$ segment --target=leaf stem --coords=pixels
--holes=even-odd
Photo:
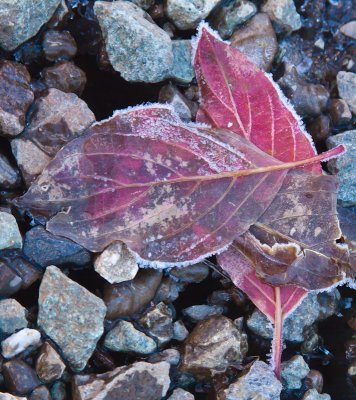
[[[275,287],[274,292],[275,290],[275,307],[274,330],[274,334],[272,344],[272,360],[274,368],[275,374],[280,381],[281,376],[281,359],[283,348],[283,318],[282,311],[281,298],[280,287]]]

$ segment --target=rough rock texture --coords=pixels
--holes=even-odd
[[[302,399],[303,400],[331,400],[331,398],[329,394],[322,394],[318,393],[316,389],[309,389],[304,395]]]
[[[262,11],[268,14],[271,19],[275,25],[278,32],[284,31],[288,32],[295,31],[302,27],[300,15],[297,13],[294,2],[293,0],[268,0],[262,7]]]
[[[129,2],[119,0],[111,3],[109,2],[99,1],[95,2],[94,7],[95,14],[98,19],[104,39],[108,56],[112,66],[116,71],[120,72],[122,77],[128,81],[158,82],[164,79],[169,73],[172,68],[173,62],[173,56],[172,43],[168,34],[152,22],[147,14],[141,9],[134,4]]]
[[[122,242],[115,242],[108,246],[96,259],[94,265],[94,269],[106,280],[111,283],[118,283],[131,280],[135,277],[138,271],[138,266],[135,257],[131,254],[126,245]]]
[[[337,73],[337,85],[340,97],[346,101],[349,106],[352,113],[356,115],[356,73],[341,71]]]
[[[340,30],[342,34],[356,40],[356,20],[353,20],[341,26]]]
[[[54,266],[49,266],[46,270],[40,287],[39,300],[38,326],[56,343],[61,350],[70,367],[76,371],[82,371],[94,350],[97,342],[103,332],[103,323],[106,311],[106,308],[102,300],[95,296],[82,286],[66,277],[59,269]]]
[[[162,103],[166,103],[171,105],[175,111],[183,121],[191,121],[192,117],[192,114],[190,109],[190,105],[188,101],[180,92],[177,87],[170,83],[167,85],[163,86],[159,93],[159,101]]]
[[[18,395],[24,395],[29,393],[33,391],[36,387],[41,385],[41,383],[37,376],[35,371],[26,363],[23,361],[18,359],[14,359],[7,362],[3,364],[3,373],[5,381],[6,386],[11,393]]]
[[[266,71],[270,70],[274,59],[278,50],[277,38],[268,15],[263,13],[258,13],[244,26],[234,31],[233,35],[231,37],[231,44],[245,55],[260,68]]]
[[[123,320],[118,322],[118,323],[113,329],[109,331],[105,338],[104,345],[107,348],[113,351],[124,352],[130,352],[136,354],[143,354],[141,355],[149,354],[153,352],[158,348],[154,340],[135,328],[132,323]]]
[[[42,385],[34,389],[33,391],[28,398],[28,400],[53,400],[50,394],[50,392],[46,386]]]
[[[203,304],[204,305],[194,305],[186,308],[182,310],[183,315],[188,318],[191,322],[195,323],[199,321],[201,321],[211,316],[215,315],[219,315],[223,314],[224,310],[224,307],[220,306],[211,305],[207,305]]]
[[[155,363],[164,361],[170,363],[168,364],[173,365],[175,366],[179,364],[180,360],[180,355],[179,351],[173,348],[171,348],[162,351],[158,353],[155,353],[149,356],[147,360],[151,363]]]
[[[3,154],[0,153],[0,189],[11,189],[19,186],[21,182],[20,176],[18,171],[10,162],[7,156]]]
[[[329,110],[332,121],[335,127],[336,126],[340,126],[349,123],[352,117],[351,111],[350,110],[345,100],[339,99],[331,99],[329,105]]]
[[[324,382],[323,375],[317,370],[311,369],[305,378],[304,383],[306,388],[311,389],[316,389],[320,394],[322,391]]]
[[[175,321],[173,325],[173,339],[179,341],[184,341],[188,335],[189,333],[189,332],[182,321],[180,319],[179,321]]]
[[[34,94],[30,87],[30,82],[31,78],[25,66],[21,64],[6,60],[0,60],[0,135],[11,137],[13,137],[21,133],[25,125],[25,115],[34,98]],[[1,5],[2,1],[0,1],[0,38],[1,36]]]
[[[175,389],[172,394],[168,399],[169,400],[194,400],[194,395],[180,388],[176,389]]]
[[[13,215],[6,212],[0,212],[0,250],[7,249],[14,249],[22,247],[22,238],[15,218]]]
[[[283,387],[286,389],[300,389],[302,385],[302,381],[308,374],[310,370],[307,363],[304,360],[302,356],[296,355],[287,361],[283,362],[281,366],[281,375]]]
[[[7,393],[4,393],[0,392],[0,400],[27,400],[27,398],[25,397],[21,397],[15,396],[11,394]]]
[[[71,34],[67,31],[62,31],[50,30],[45,33],[42,45],[43,47],[43,51],[47,60],[52,61],[67,60],[72,59],[76,55],[77,49],[76,43],[74,39]]]
[[[199,263],[191,266],[187,268],[174,268],[170,271],[170,275],[172,278],[185,283],[199,283],[206,279],[209,274],[209,267],[203,263]]]
[[[191,40],[172,40],[173,61],[173,65],[168,75],[180,83],[185,84],[190,83],[195,76],[194,69],[192,63],[192,49]]]
[[[93,375],[75,375],[72,387],[73,396],[73,400],[109,400],[113,399],[132,400],[158,400],[165,396],[168,390],[170,383],[169,373],[170,365],[165,362],[151,364],[144,362],[138,362],[131,365],[116,368],[112,371],[103,374]]]
[[[54,348],[46,341],[41,347],[36,362],[36,371],[39,378],[45,383],[50,383],[58,379],[60,379],[66,367],[60,356]]]
[[[26,309],[19,303],[14,299],[5,299],[0,301],[0,340],[1,340],[15,332],[20,329],[27,327],[28,323],[26,316]]]
[[[183,344],[182,355],[182,370],[196,374],[205,374],[210,372],[206,370],[219,370],[224,369],[230,362],[241,362],[247,353],[247,339],[246,334],[240,331],[229,318],[222,316],[213,316],[197,324]]]
[[[3,356],[8,359],[12,358],[21,353],[30,347],[34,348],[38,347],[41,341],[41,333],[34,329],[25,328],[13,334],[1,343],[2,353]]]
[[[36,0],[38,1],[28,0],[16,1],[0,0],[0,46],[9,51],[13,50],[21,44],[37,34],[42,25],[48,21],[54,13],[61,2],[61,0]]]
[[[338,175],[340,182],[338,193],[338,200],[340,200],[343,206],[356,206],[356,130],[351,130],[330,137],[327,141],[328,148],[332,148],[342,143],[346,148],[346,153],[328,162],[328,168],[330,172]]]

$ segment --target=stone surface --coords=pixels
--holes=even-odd
[[[331,400],[331,399],[330,395],[326,394],[321,394],[315,389],[309,389],[304,395],[302,399],[303,400]]]
[[[112,371],[103,374],[93,375],[75,375],[72,387],[73,396],[73,400],[95,400],[99,399],[104,400],[116,399],[129,400],[158,400],[165,396],[169,388],[170,382],[169,373],[170,365],[165,362],[151,364],[144,362],[138,362],[131,365],[116,368]]]
[[[13,215],[6,212],[0,212],[0,250],[22,248],[22,238],[15,218]]]
[[[353,114],[356,114],[356,73],[341,71],[337,73],[337,85],[339,94],[342,99],[345,100]]]
[[[127,321],[121,320],[113,329],[109,331],[105,338],[104,345],[108,349],[113,351],[124,352],[130,352],[136,354],[147,355],[157,350],[157,346],[154,340],[135,328],[132,323]]]
[[[241,362],[247,353],[247,339],[246,334],[240,331],[229,318],[222,316],[214,316],[198,323],[183,344],[182,353],[183,360],[181,366],[183,371],[195,374],[204,374],[209,373],[209,370],[222,370],[228,365],[233,362]]]
[[[311,369],[305,378],[304,382],[306,387],[309,389],[315,389],[318,391],[317,392],[321,393],[323,388],[323,375],[317,370],[315,370]]]
[[[51,393],[52,400],[69,400],[67,394],[67,388],[65,383],[61,381],[55,381],[51,388],[50,394]]]
[[[28,323],[26,316],[26,308],[22,306],[19,302],[14,299],[5,299],[0,301],[0,340],[2,340],[18,330],[22,329],[27,327]]]
[[[203,320],[211,316],[216,315],[221,315],[224,311],[224,307],[220,306],[211,305],[207,305],[203,304],[204,305],[194,305],[189,307],[182,310],[183,315],[188,318],[191,322],[195,323]]]
[[[182,84],[187,84],[191,82],[195,76],[194,69],[192,63],[192,49],[191,40],[172,40],[173,64],[168,76],[174,79],[178,82]]]
[[[36,362],[36,371],[38,376],[42,382],[46,383],[50,383],[58,379],[60,379],[66,367],[62,359],[55,349],[46,341],[41,347]]]
[[[338,126],[343,125],[349,123],[352,117],[352,115],[348,106],[345,100],[339,99],[331,99],[329,105],[329,110],[333,125]]]
[[[105,249],[96,259],[94,265],[94,269],[106,280],[111,283],[118,283],[131,280],[135,277],[138,271],[138,266],[135,257],[131,254],[126,245],[122,242],[114,242]]]
[[[199,263],[185,268],[180,267],[173,268],[169,273],[173,278],[181,282],[188,283],[199,283],[206,279],[209,274],[209,267],[203,263]]]
[[[25,397],[21,397],[15,396],[11,394],[7,393],[4,393],[0,392],[0,400],[27,400],[27,398]]]
[[[17,2],[5,0],[0,0],[0,46],[9,51],[13,50],[20,45],[35,35],[40,30],[41,26],[47,22],[54,13],[61,2],[61,0],[38,0],[35,2],[32,0],[24,0]]]
[[[179,116],[183,121],[191,121],[192,117],[192,113],[191,113],[188,101],[181,93],[176,86],[170,83],[162,87],[159,93],[159,102],[168,104],[172,106],[174,110]]]
[[[128,81],[158,82],[164,79],[168,75],[172,68],[173,64],[173,52],[171,39],[168,34],[156,25],[145,12],[134,4],[124,1],[119,0],[111,3],[109,2],[99,1],[95,2],[94,7],[95,14],[99,22],[104,39],[108,56],[113,68],[120,73],[123,78]]]
[[[52,400],[52,398],[49,391],[46,386],[40,386],[36,388],[35,388],[28,398],[28,400]]]
[[[4,154],[0,153],[0,189],[10,189],[15,188],[19,186],[21,182],[20,176],[18,171],[10,162],[8,158]]]
[[[231,44],[245,55],[261,69],[268,71],[270,70],[274,59],[278,50],[277,38],[268,15],[263,13],[258,13],[244,26],[234,31],[231,37]]]
[[[179,321],[175,321],[173,325],[173,339],[179,341],[184,341],[188,335],[189,333],[189,332],[182,321],[180,319]]]
[[[6,260],[0,259],[0,297],[8,297],[12,295],[18,291],[22,288],[23,282],[21,278],[8,264]]]
[[[163,361],[167,362],[171,365],[175,366],[179,364],[180,360],[180,355],[179,351],[173,348],[169,349],[167,349],[162,351],[158,353],[153,354],[148,357],[148,362],[153,363],[161,362]]]
[[[347,151],[342,155],[335,159],[328,161],[328,167],[329,171],[339,176],[340,184],[337,196],[342,205],[347,207],[356,205],[356,130],[351,130],[329,137],[327,141],[327,147],[332,148],[340,144],[345,146]]]
[[[277,31],[282,32],[282,31],[289,32],[295,31],[300,29],[302,25],[300,15],[297,13],[294,2],[293,0],[267,0],[267,2],[263,5],[261,10],[269,15],[276,27]]]
[[[281,366],[281,375],[282,383],[284,388],[290,390],[296,389],[300,389],[302,385],[302,381],[308,374],[310,370],[307,363],[304,360],[302,356],[296,355],[287,361],[283,362]]]
[[[76,55],[77,49],[76,43],[73,37],[68,31],[63,31],[49,30],[45,32],[45,33],[42,45],[45,56],[47,60],[52,61],[68,60],[72,59]]]
[[[189,392],[184,390],[180,388],[178,388],[174,390],[172,394],[168,399],[169,400],[193,400],[195,399],[194,395]]]
[[[343,35],[347,36],[355,40],[356,40],[356,20],[353,20],[341,26],[340,31]]]
[[[30,347],[34,348],[38,347],[41,341],[41,336],[40,332],[34,329],[25,328],[13,334],[6,339],[1,343],[2,353],[3,356],[8,359],[12,358],[21,353]]]
[[[282,387],[281,383],[279,382],[271,368],[265,363],[261,361],[256,361],[251,367],[247,374],[246,374],[233,383],[226,389],[222,391],[225,396],[225,400],[249,400],[253,399],[264,400],[279,400]]]
[[[6,386],[11,393],[18,395],[25,395],[33,391],[36,387],[41,385],[41,383],[36,374],[36,373],[28,364],[21,360],[17,359],[13,359],[3,364],[3,373],[5,381]]]
[[[71,368],[76,371],[82,371],[94,350],[97,342],[103,333],[103,323],[106,311],[106,308],[102,300],[95,296],[82,286],[66,277],[59,269],[54,266],[49,266],[46,270],[40,287],[38,305],[39,303],[39,310],[37,323],[40,328],[57,344]]]
[[[324,144],[326,139],[330,136],[331,132],[331,123],[330,118],[328,115],[322,114],[312,119],[307,125],[307,132],[309,132],[315,142]]]
[[[179,296],[180,292],[184,290],[184,283],[178,282],[173,279],[169,277],[164,277],[159,288],[156,293],[154,300],[155,303],[163,302],[166,303],[171,303],[175,301]]]

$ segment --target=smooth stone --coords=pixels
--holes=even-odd
[[[303,400],[331,400],[331,396],[328,394],[321,394],[315,389],[309,389],[304,395],[302,399]]]
[[[50,392],[46,386],[40,386],[34,389],[34,390],[29,397],[28,400],[52,400],[52,398],[50,394]]]
[[[335,126],[338,126],[343,125],[349,123],[352,117],[351,111],[350,110],[345,100],[339,99],[331,99],[329,105],[329,110],[332,121]]]
[[[279,32],[285,32],[289,33],[300,29],[302,25],[300,15],[297,13],[295,5],[293,0],[266,0],[268,1],[262,5],[261,11],[267,13],[275,25]]]
[[[195,72],[192,63],[192,47],[191,40],[172,40],[173,64],[171,69],[169,73],[169,77],[181,84],[189,84],[193,80],[195,76]]]
[[[21,183],[21,179],[18,170],[11,164],[9,160],[5,155],[0,153],[0,189],[12,189],[18,187]]]
[[[39,327],[57,344],[69,366],[75,371],[80,371],[84,369],[96,346],[97,342],[104,332],[103,325],[106,312],[106,308],[104,302],[99,298],[77,283],[68,278],[55,266],[48,266],[43,277],[39,292],[39,309],[37,322]]]
[[[351,111],[355,116],[356,112],[356,73],[341,71],[337,75],[337,85],[339,94],[342,99],[346,101]]]
[[[209,274],[210,270],[208,266],[202,263],[199,263],[185,268],[183,267],[176,267],[170,270],[169,275],[175,279],[181,282],[188,283],[199,283],[206,279]]]
[[[304,382],[306,387],[309,389],[316,389],[320,394],[322,391],[324,382],[323,377],[323,375],[317,370],[311,369],[308,374],[305,378]]]
[[[77,52],[77,46],[75,41],[72,35],[67,31],[63,31],[49,30],[45,32],[44,38],[42,43],[43,51],[47,60],[52,61],[68,60],[73,59]]]
[[[184,390],[180,388],[178,388],[174,390],[172,394],[168,399],[169,400],[193,400],[195,399],[194,395],[189,392]]]
[[[175,366],[179,364],[180,360],[180,355],[179,351],[173,348],[171,348],[162,351],[158,353],[153,354],[149,356],[147,361],[151,363],[155,363],[164,361],[169,363],[170,365]]]
[[[189,334],[189,332],[182,321],[180,319],[179,321],[175,321],[173,325],[173,339],[179,341],[184,341],[187,337]]]
[[[27,400],[27,398],[25,397],[21,397],[15,396],[9,393],[4,393],[0,392],[0,400]]]
[[[6,212],[0,212],[0,250],[9,249],[13,249],[22,248],[22,238],[15,218],[13,215]]]
[[[66,366],[62,359],[56,350],[46,341],[41,347],[36,362],[36,371],[38,376],[42,382],[46,383],[50,383],[61,378],[65,370]]]
[[[232,299],[232,295],[230,291],[226,290],[215,290],[209,295],[207,299],[207,303],[211,305],[216,305],[223,306],[229,304]]]
[[[286,361],[281,364],[281,375],[282,383],[284,388],[290,390],[296,389],[300,389],[302,385],[302,381],[308,374],[310,370],[308,364],[304,360],[302,356],[297,355]]]
[[[34,348],[38,347],[41,342],[41,336],[40,332],[34,329],[25,328],[13,334],[3,341],[2,340],[1,346],[2,350],[2,354],[4,358],[8,359],[12,358],[26,350],[31,347]]]
[[[18,330],[22,329],[27,327],[28,323],[26,316],[27,309],[22,306],[19,302],[14,299],[5,299],[0,301],[0,340],[5,338],[12,334]]]
[[[5,384],[9,391],[17,395],[25,395],[30,393],[37,387],[41,385],[41,383],[36,374],[36,373],[28,364],[21,360],[17,359],[13,359],[3,364],[3,373],[5,380]]]
[[[0,259],[0,297],[9,297],[14,294],[22,288],[23,282],[21,278],[8,264],[7,260]]]
[[[203,305],[194,305],[189,307],[182,310],[183,315],[188,318],[191,322],[195,323],[203,320],[211,316],[215,315],[219,315],[223,314],[224,311],[224,307],[220,306],[208,305]]]
[[[352,39],[356,40],[356,20],[352,20],[354,21],[350,21],[345,24],[341,26],[340,31],[342,34]]]

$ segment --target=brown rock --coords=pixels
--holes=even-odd
[[[66,367],[64,363],[59,355],[55,349],[46,341],[41,347],[36,363],[36,370],[37,374],[41,380],[45,383],[50,383],[55,380],[60,379]]]
[[[352,117],[352,115],[348,105],[345,100],[339,99],[331,99],[330,102],[329,106],[329,110],[332,121],[335,126],[338,126],[343,125],[349,123]]]
[[[37,376],[35,371],[27,364],[23,361],[18,359],[14,359],[3,364],[3,373],[5,381],[6,386],[11,393],[18,395],[24,395],[29,393],[33,391],[36,387],[40,385],[41,383]]]
[[[74,39],[71,34],[67,31],[62,31],[50,30],[45,33],[44,39],[42,44],[44,53],[47,60],[51,61],[66,60],[72,59],[76,54],[77,50],[77,46]]]
[[[192,117],[191,106],[192,108],[194,103],[188,101],[180,92],[177,87],[170,83],[162,87],[159,93],[159,102],[163,103],[167,103],[171,105],[180,118],[185,121],[191,121]]]
[[[320,393],[322,393],[323,385],[323,376],[319,371],[311,369],[305,379],[304,383],[308,389],[315,389]]]
[[[0,259],[0,297],[8,297],[12,295],[21,289],[23,282],[21,278],[8,266],[6,260]]]
[[[35,389],[34,390],[29,397],[28,400],[51,400],[52,398],[49,391],[46,386],[40,386]]]
[[[330,122],[330,118],[326,115],[321,114],[323,115],[320,115],[316,118],[312,120],[313,121],[308,124],[308,131],[311,135],[315,142],[324,142],[330,135],[331,131]]]

